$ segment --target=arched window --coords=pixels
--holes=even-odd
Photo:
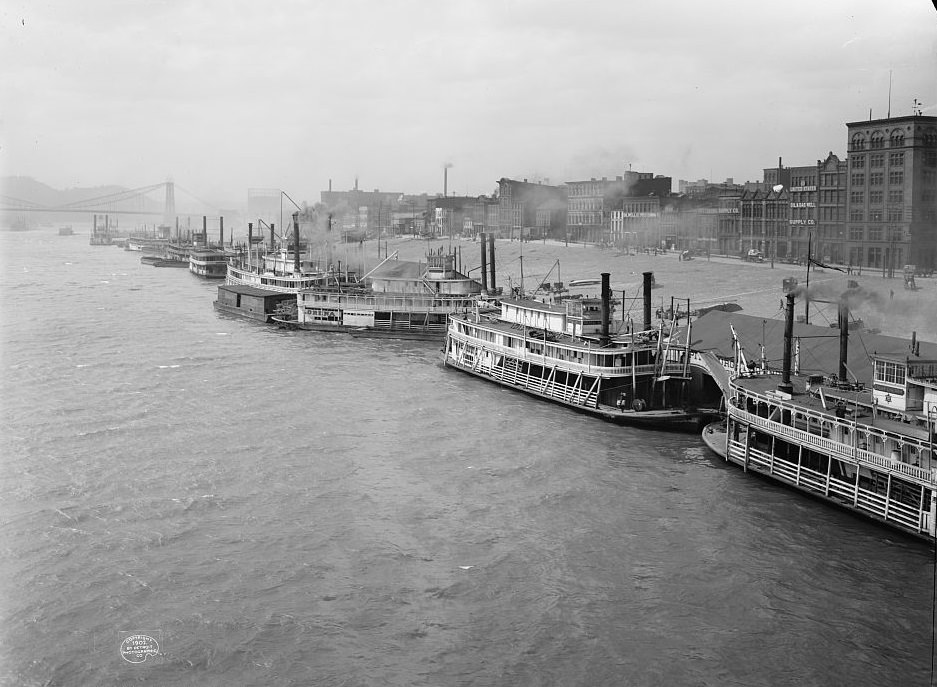
[[[891,133],[890,140],[890,147],[900,147],[904,145],[904,134],[900,130],[896,130]]]
[[[870,139],[870,149],[880,149],[884,147],[884,142],[885,138],[883,133],[880,131],[876,131],[871,134]]]
[[[926,130],[923,135],[923,145],[930,147],[937,147],[937,129],[931,129]]]
[[[866,146],[866,140],[864,134],[860,133],[855,133],[852,138],[852,144],[851,146],[852,150],[864,150]]]

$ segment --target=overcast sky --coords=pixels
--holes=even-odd
[[[248,187],[282,188],[293,197],[315,203],[331,178],[335,191],[354,187],[413,193],[442,193],[444,164],[449,163],[449,194],[490,194],[501,176],[560,182],[619,174],[629,168],[683,179],[756,180],[783,155],[785,165],[811,164],[831,151],[845,157],[846,122],[886,116],[891,72],[891,115],[910,115],[914,97],[928,115],[937,115],[937,14],[930,0],[823,0],[775,2],[641,2],[622,0],[336,0],[332,2],[200,2],[181,0],[5,0],[0,6],[0,174],[31,176],[56,188],[113,184],[136,188],[170,179],[197,196],[219,202],[245,202]]]

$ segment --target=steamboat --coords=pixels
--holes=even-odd
[[[669,334],[661,321],[657,328],[651,327],[651,271],[644,275],[644,328],[639,331],[620,322],[619,333],[610,334],[611,303],[608,272],[601,275],[601,299],[562,299],[557,305],[524,299],[502,299],[499,313],[450,314],[444,354],[444,365],[617,424],[686,431],[699,431],[704,423],[716,415],[716,409],[698,407],[693,398],[687,343],[679,344],[674,334],[677,321],[672,319]]]
[[[783,363],[780,378],[746,362],[734,330],[735,360],[725,366],[732,369],[725,384],[727,402],[724,422],[705,427],[703,441],[724,460],[905,532],[934,542],[937,531],[937,466],[933,445],[937,418],[937,359],[920,357],[920,342],[913,340],[905,355],[870,353],[872,386],[848,377],[846,362],[850,327],[847,304],[839,303],[839,369],[836,375],[798,375],[791,372],[794,293],[787,294]]]

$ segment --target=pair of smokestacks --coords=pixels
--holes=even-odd
[[[795,292],[787,293],[782,374],[782,380],[777,386],[778,391],[789,394],[793,393],[793,386],[791,382],[791,376],[793,337],[794,309]],[[849,309],[846,303],[841,300],[838,306],[839,352],[838,381],[842,384],[847,383],[848,332],[849,328]]]
[[[610,273],[601,273],[602,316],[600,337],[603,347],[610,343],[610,322],[611,302]],[[643,272],[644,331],[651,330],[651,296],[653,280],[653,272]]]

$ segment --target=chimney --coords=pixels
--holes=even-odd
[[[486,234],[484,232],[480,233],[481,245],[481,272],[482,292],[486,294],[488,290],[487,257]]]
[[[294,246],[294,274],[301,274],[300,251],[300,237],[298,216],[299,212],[294,212],[292,216],[293,220]]]
[[[838,311],[838,320],[840,343],[839,363],[838,378],[841,383],[847,382],[847,373],[846,364],[848,353],[849,309],[845,302],[840,301]]]
[[[492,232],[488,236],[490,259],[490,282],[489,287],[492,293],[496,293],[495,274],[495,238]]]
[[[610,307],[610,273],[601,273],[601,291],[602,309],[601,332],[601,344],[603,347],[608,346],[610,340],[609,333]]]
[[[651,329],[651,299],[653,272],[643,272],[643,279],[644,305],[644,330],[646,331]]]
[[[777,386],[778,391],[789,395],[793,393],[793,387],[791,383],[791,366],[793,339],[794,305],[795,297],[794,292],[789,292],[786,297],[787,297],[784,337],[783,366],[782,371],[782,380]]]

